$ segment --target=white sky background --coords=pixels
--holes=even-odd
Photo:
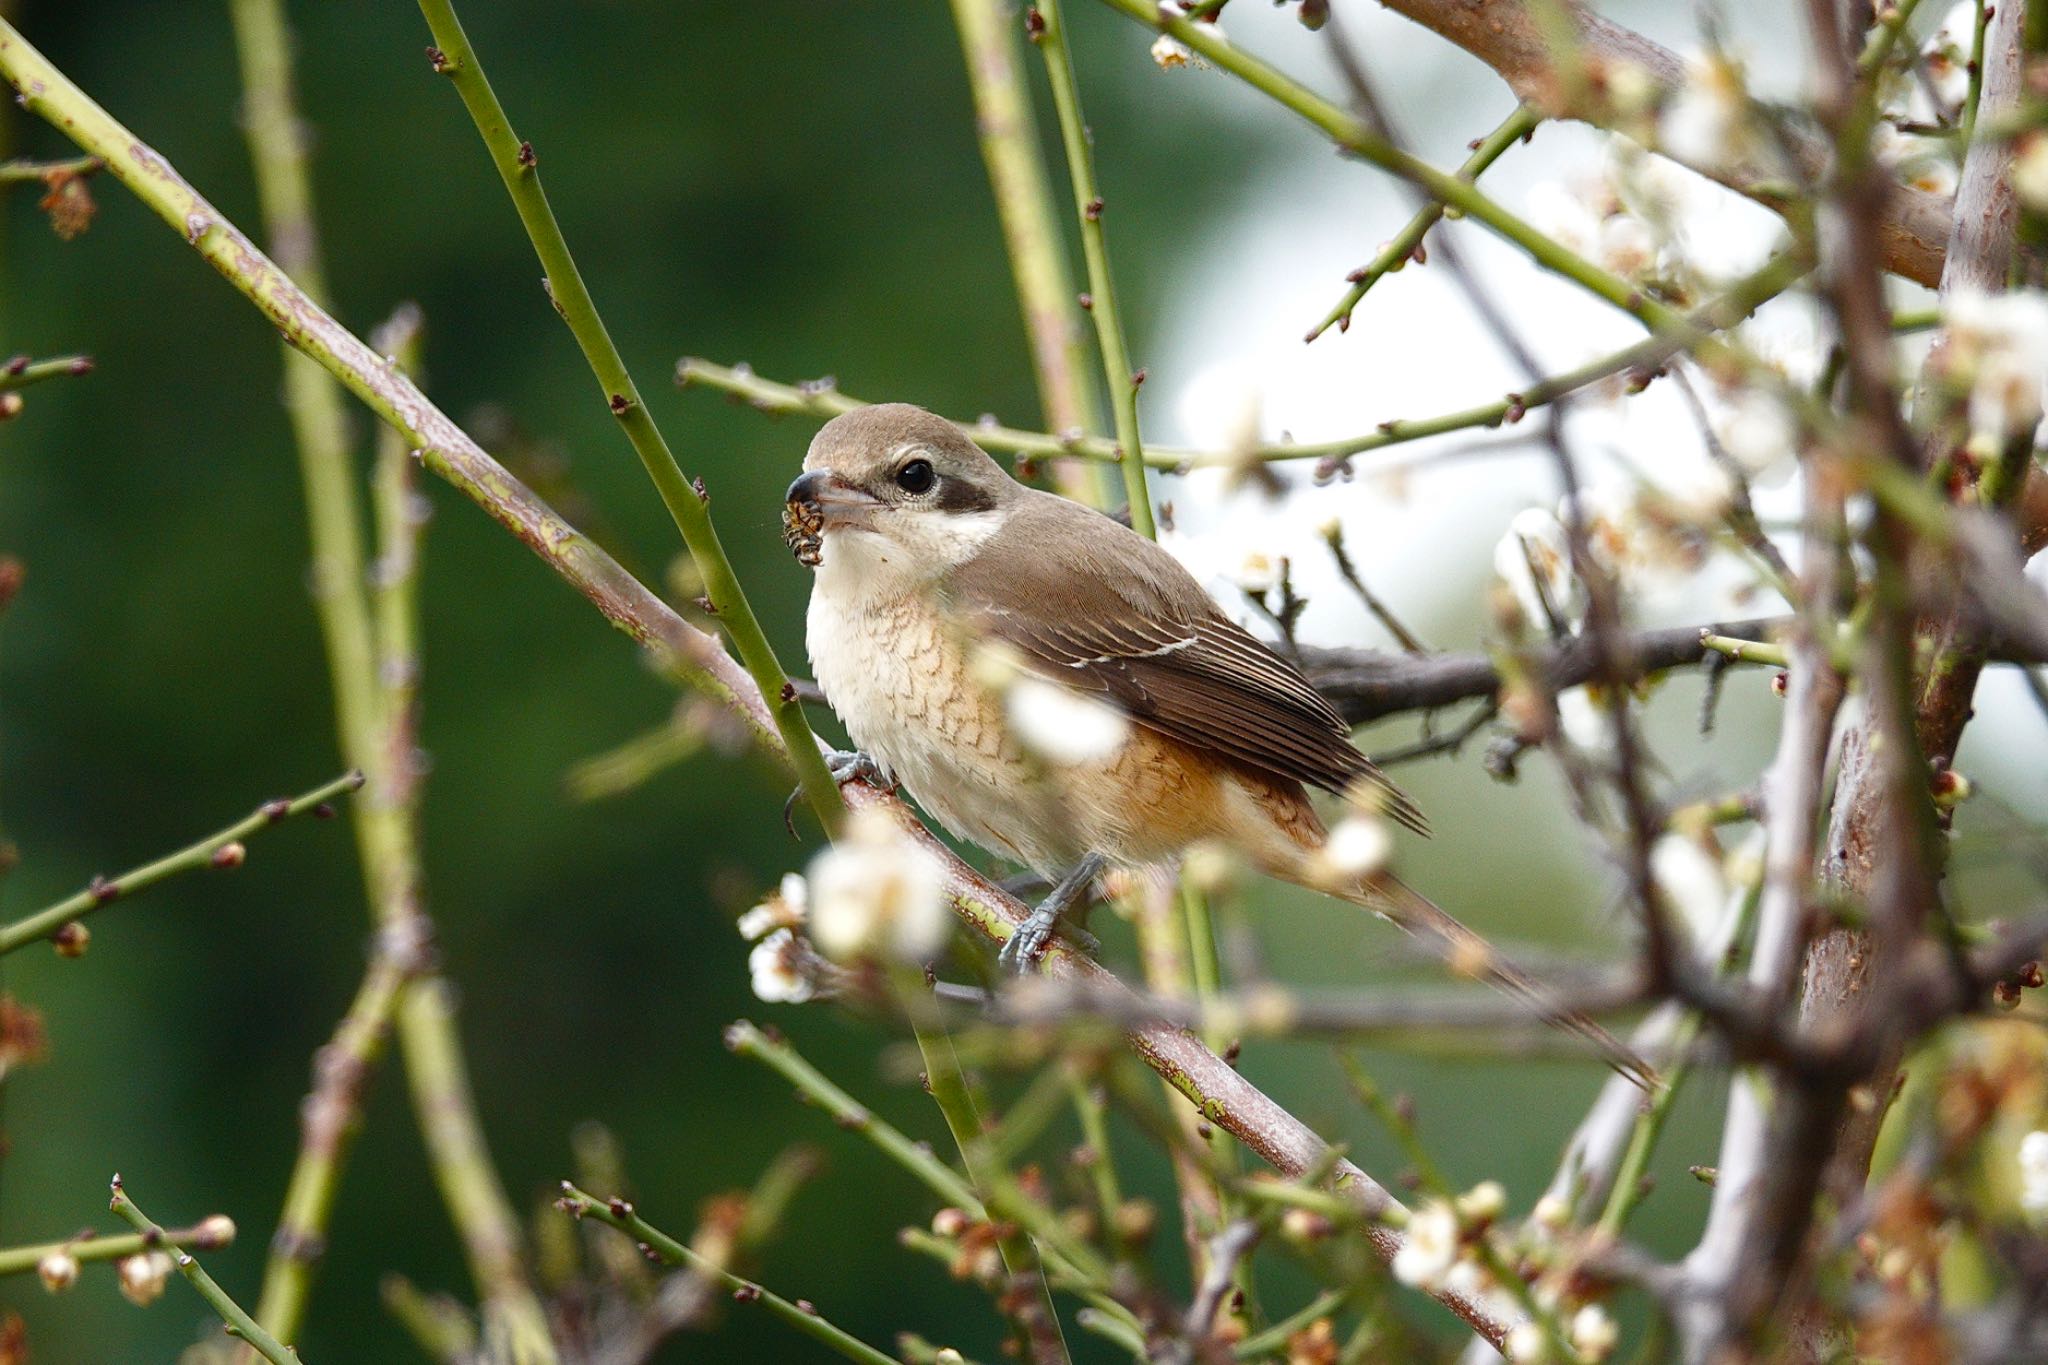
[[[1336,156],[1315,130],[1293,123],[1231,211],[1148,268],[1168,271],[1167,301],[1143,362],[1153,375],[1144,396],[1148,438],[1161,444],[1222,448],[1255,411],[1261,437],[1315,441],[1359,433],[1392,418],[1422,418],[1497,398],[1527,384],[1440,265],[1412,266],[1380,282],[1361,303],[1348,333],[1301,340],[1346,289],[1345,278],[1409,217],[1415,203],[1390,176]],[[1532,415],[1518,427],[1464,432],[1358,457],[1356,482],[1317,489],[1308,482],[1310,462],[1285,467],[1302,493],[1271,503],[1253,490],[1224,498],[1217,472],[1163,482],[1181,533],[1176,547],[1227,605],[1242,599],[1223,577],[1251,551],[1290,555],[1309,607],[1300,634],[1312,643],[1392,644],[1335,576],[1314,528],[1337,515],[1365,580],[1435,645],[1473,645],[1497,542],[1518,510],[1557,505],[1557,476]],[[1433,34],[1377,5],[1338,1],[1339,20],[1413,149],[1448,170],[1512,108],[1512,96],[1493,73]],[[1572,285],[1545,275],[1480,227],[1454,225],[1464,256],[1547,370],[1564,369],[1637,340],[1640,327]],[[1614,451],[1666,488],[1697,487],[1709,467],[1694,421],[1675,386],[1663,380],[1635,398],[1580,403],[1568,423],[1583,480],[1622,493],[1636,485]],[[1989,670],[1958,766],[1988,791],[2029,814],[2048,809],[2048,726],[2012,669]],[[1598,179],[1608,159],[1604,137],[1578,125],[1548,125],[1500,158],[1481,183],[1511,211],[1550,228],[1564,190]],[[1684,248],[1692,261],[1731,276],[1757,265],[1779,234],[1774,215],[1673,167],[1689,188]],[[1292,10],[1244,0],[1224,14],[1231,40],[1340,100],[1344,85],[1324,50],[1333,35],[1302,30]],[[1795,94],[1805,47],[1791,10],[1774,2],[1729,5],[1727,30],[1758,94]],[[1740,604],[1727,591],[1745,575],[1727,563],[1689,580],[1661,581],[1633,603],[1640,624],[1673,624],[1782,609],[1771,594]],[[1752,323],[1751,340],[1801,374],[1818,369],[1814,317],[1803,300],[1779,300]],[[1603,5],[1603,11],[1682,52],[1698,48],[1691,5]],[[1171,93],[1252,112],[1264,99],[1220,71],[1189,67],[1138,77],[1186,89]],[[1373,477],[1376,462],[1507,440],[1518,452],[1423,466],[1401,479]],[[1796,485],[1766,481],[1755,490],[1764,520],[1796,511]],[[1129,59],[1149,67],[1148,36],[1133,25]],[[1901,286],[1901,306],[1929,296]]]

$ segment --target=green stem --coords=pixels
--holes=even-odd
[[[176,1250],[170,1253],[178,1269],[223,1320],[230,1335],[241,1338],[273,1365],[301,1365],[297,1353],[260,1327],[211,1277],[188,1251]],[[153,1246],[162,1244],[168,1235],[138,1208],[124,1191],[120,1178],[115,1176],[111,1186],[111,1208],[134,1227]]]
[[[912,1018],[912,1027],[924,1063],[929,1092],[944,1117],[972,1184],[986,1205],[1001,1202],[988,1196],[1014,1183],[992,1151],[980,1115],[967,1086],[950,1036],[937,1022]],[[1056,1365],[1069,1359],[1042,1269],[1030,1239],[1016,1228],[997,1225],[997,1247],[1010,1283],[1022,1292],[1003,1294],[1015,1322],[1021,1345],[1035,1361]],[[928,998],[906,997],[913,1014],[929,1004]],[[921,979],[916,984],[900,983],[905,991],[922,991]]]
[[[69,176],[92,175],[104,168],[104,163],[96,155],[48,161],[41,161],[19,158],[0,161],[0,187],[24,184],[46,184],[54,176]]]
[[[183,1229],[156,1229],[155,1234],[137,1233],[107,1236],[89,1235],[71,1240],[0,1249],[0,1278],[37,1270],[46,1258],[55,1255],[67,1255],[81,1264],[119,1260],[152,1249],[200,1251],[220,1250],[232,1244],[234,1231],[231,1221],[217,1217]]]
[[[600,385],[608,407],[628,437],[683,538],[703,582],[707,598],[761,692],[811,808],[828,831],[837,831],[844,810],[839,792],[786,676],[728,561],[708,511],[708,498],[685,476],[653,420],[599,314],[552,211],[540,179],[533,147],[516,136],[448,0],[420,0],[420,8],[436,40],[435,68],[451,80],[482,137],[544,268],[549,295],[570,329]]]
[[[1290,1338],[1309,1327],[1320,1318],[1330,1317],[1342,1309],[1351,1295],[1351,1290],[1324,1290],[1302,1308],[1259,1332],[1246,1337],[1233,1348],[1233,1355],[1240,1360],[1255,1359],[1269,1352],[1283,1352],[1287,1350]]]
[[[631,1204],[622,1199],[599,1200],[564,1181],[558,1207],[575,1217],[595,1219],[629,1236],[658,1255],[665,1264],[686,1266],[728,1288],[736,1302],[756,1303],[801,1334],[848,1359],[867,1365],[897,1365],[897,1361],[826,1320],[807,1304],[794,1303],[718,1265],[640,1218]]]
[[[280,1337],[296,1337],[303,1323],[345,1164],[360,1122],[362,1092],[384,1052],[392,1018],[410,972],[395,956],[379,952],[329,1043],[320,1050],[315,1087],[301,1110],[301,1141],[270,1244],[256,1310],[256,1319]]]
[[[82,355],[67,355],[33,362],[22,356],[0,364],[0,393],[15,391],[54,378],[86,375],[92,372],[95,364],[90,357]]]
[[[417,955],[389,945],[421,943],[429,935],[422,906],[409,684],[395,694],[379,674],[391,648],[412,647],[410,571],[380,590],[381,605],[398,640],[380,642],[368,592],[361,501],[342,391],[314,357],[286,349],[285,400],[301,465],[313,557],[314,599],[328,658],[340,747],[369,778],[355,828],[370,908],[390,951],[406,960],[389,981],[368,979],[357,1004],[393,1013],[429,1156],[486,1312],[501,1323],[515,1360],[543,1365],[556,1359],[544,1311],[523,1268],[519,1221],[497,1178],[468,1087],[444,986],[432,978],[407,986]],[[231,9],[247,94],[250,152],[262,210],[279,264],[316,308],[326,294],[310,179],[293,86],[289,42],[280,0],[233,0]],[[320,1239],[343,1149],[338,1143],[308,1143],[295,1167],[285,1216],[313,1220],[310,1247]],[[267,1267],[285,1278],[269,1280],[264,1295],[287,1335],[305,1309],[313,1265],[297,1254]],[[416,528],[407,526],[386,553],[407,558]],[[356,1022],[373,1034],[380,1022],[371,1016]]]
[[[1673,1059],[1661,1072],[1657,1085],[1645,1107],[1638,1114],[1596,1227],[1597,1234],[1612,1240],[1619,1240],[1628,1218],[1643,1197],[1643,1176],[1678,1094],[1688,1076],[1691,1065],[1688,1052],[1700,1029],[1698,1015],[1687,1015],[1672,1036],[1671,1055]]]
[[[1749,663],[1784,668],[1790,666],[1787,649],[1781,644],[1740,639],[1702,631],[1700,638],[1701,646],[1736,663]]]
[[[1443,215],[1446,207],[1439,201],[1424,206],[1358,273],[1344,297],[1303,338],[1311,343],[1332,325],[1347,329],[1355,307],[1383,277],[1401,269]],[[1511,146],[1528,137],[1543,120],[1542,114],[1528,104],[1521,104],[1497,127],[1474,147],[1471,154],[1455,173],[1459,179],[1474,182]]]
[[[1389,420],[1367,433],[1324,442],[1259,445],[1248,451],[1219,452],[1151,447],[1142,456],[1147,466],[1183,472],[1191,468],[1303,459],[1338,460],[1461,430],[1497,427],[1620,373],[1652,370],[1674,355],[1701,347],[1713,333],[1735,325],[1802,278],[1807,268],[1801,253],[1787,251],[1668,331],[1660,332],[1498,399],[1429,418]],[[744,367],[727,367],[689,356],[677,364],[676,381],[681,387],[702,386],[739,397],[764,413],[833,417],[869,405],[832,387],[787,384],[760,378]],[[1121,460],[1120,445],[1098,437],[1075,437],[960,421],[961,428],[987,450],[1036,458],[1075,457],[1103,461]]]
[[[1105,208],[1096,177],[1091,137],[1082,114],[1059,0],[1039,0],[1034,10],[1042,22],[1034,28],[1033,39],[1044,58],[1071,179],[1091,297],[1089,312],[1093,318],[1114,421],[1118,450],[1133,529],[1150,539],[1157,536],[1147,485],[1135,398],[1143,376],[1132,369],[1111,273],[1103,221]]]
[[[313,810],[364,785],[361,773],[351,772],[293,799],[268,801],[247,817],[173,853],[109,879],[97,878],[86,888],[0,929],[0,955],[48,937],[64,926],[118,900],[124,899],[179,874],[214,865],[214,856],[223,849],[289,817]]]
[[[878,1117],[815,1068],[783,1040],[771,1039],[750,1022],[739,1021],[727,1028],[724,1042],[733,1053],[761,1062],[791,1083],[805,1099],[820,1106],[840,1127],[860,1134],[948,1203],[982,1222],[999,1217],[1015,1222],[1037,1239],[1048,1267],[1095,1305],[1130,1319],[1129,1312],[1102,1293],[1110,1272],[1099,1256],[1061,1225],[1057,1215],[1008,1180],[989,1190],[987,1204],[971,1183],[930,1151]]]
[[[0,20],[0,74],[15,91],[22,107],[48,121],[105,162],[109,171],[279,329],[286,341],[321,365],[383,420],[403,432],[425,466],[461,491],[593,603],[608,620],[654,653],[660,670],[727,705],[757,742],[779,755],[781,740],[754,679],[711,637],[684,622],[592,540],[578,532],[478,446],[410,381],[336,321],[158,153],[89,98],[4,20]]]
[[[1075,289],[1061,240],[1051,186],[1040,147],[1030,95],[1018,62],[1015,13],[1003,0],[951,0],[976,114],[976,127],[1019,299],[1046,425],[1052,432],[1080,434],[1093,427],[1096,404],[1085,337],[1078,313]],[[1087,492],[1077,479],[1062,490],[1075,497]]]
[[[1484,195],[1469,181],[1443,171],[1394,145],[1358,118],[1221,37],[1211,25],[1190,22],[1148,0],[1102,0],[1149,28],[1170,34],[1217,67],[1234,74],[1325,133],[1339,145],[1380,168],[1414,183],[1445,207],[1459,211],[1526,253],[1541,268],[1574,282],[1657,332],[1684,325],[1683,314],[1645,294],[1638,286],[1574,252]],[[1708,347],[1721,350],[1721,343],[1708,341]]]

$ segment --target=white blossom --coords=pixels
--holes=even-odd
[[[1689,60],[1685,80],[1660,113],[1658,124],[1658,149],[1688,165],[1708,169],[1729,167],[1746,159],[1752,140],[1749,100],[1739,67],[1720,54]]]
[[[2018,1149],[2018,1163],[2021,1179],[2020,1206],[2031,1218],[2048,1221],[2048,1130],[2034,1130],[2023,1136]]]
[[[876,953],[916,962],[932,955],[945,943],[952,921],[945,901],[942,869],[936,857],[915,841],[886,812],[866,808],[851,815],[842,839],[815,857],[808,872],[811,932],[815,943],[830,957],[842,960]]]
[[[1256,596],[1278,589],[1282,576],[1282,566],[1279,558],[1263,550],[1255,549],[1246,552],[1228,576],[1245,593]]]
[[[1504,1343],[1506,1358],[1517,1365],[1529,1365],[1550,1359],[1550,1340],[1541,1325],[1533,1321],[1523,1321],[1510,1328]]]
[[[1539,623],[1546,621],[1546,608],[1569,622],[1577,610],[1576,581],[1571,571],[1569,545],[1564,526],[1553,512],[1542,508],[1530,508],[1516,514],[1493,552],[1495,572],[1512,590],[1529,620]]]
[[[57,1251],[44,1256],[37,1264],[38,1275],[46,1290],[51,1293],[59,1293],[70,1288],[76,1281],[80,1272],[80,1264],[76,1257],[68,1251]]]
[[[1372,816],[1353,813],[1338,821],[1330,830],[1324,845],[1314,856],[1313,865],[1317,874],[1331,883],[1352,883],[1375,874],[1384,868],[1392,851],[1392,840],[1383,821]]]
[[[808,967],[804,945],[792,928],[785,927],[776,929],[751,948],[748,959],[752,990],[765,1003],[803,1003],[813,998],[816,992],[816,984]]]
[[[2007,439],[2033,431],[2043,412],[2043,383],[2048,380],[2048,294],[2038,290],[2019,290],[1995,295],[1972,289],[1958,289],[1942,305],[1947,344],[1941,360],[1949,377],[1968,387],[1968,419],[1973,436],[1981,436],[2002,445]]]
[[[1103,761],[1118,753],[1130,735],[1130,722],[1124,714],[1108,704],[1026,672],[1015,677],[1005,692],[1007,717],[1019,740],[1036,755],[1054,764],[1071,765]]]
[[[1588,1304],[1578,1309],[1569,1322],[1569,1334],[1572,1346],[1583,1359],[1592,1362],[1604,1360],[1612,1353],[1619,1340],[1618,1328],[1612,1319],[1600,1305]]]
[[[1453,1208],[1440,1198],[1425,1203],[1412,1214],[1405,1229],[1402,1244],[1391,1263],[1392,1274],[1402,1283],[1425,1290],[1441,1289],[1459,1256],[1459,1228]]]
[[[1957,0],[1924,45],[1921,67],[1929,86],[1947,114],[1959,110],[1967,98],[1970,81],[1968,67],[1969,54],[1973,46],[1977,7],[1976,0]]]
[[[2048,136],[2037,131],[2017,139],[2014,144],[2014,157],[2010,173],[2014,191],[2025,206],[2036,212],[2048,212]]]
[[[742,914],[737,921],[737,928],[742,937],[749,941],[759,940],[773,931],[801,926],[805,920],[808,900],[808,887],[802,875],[788,872],[781,879],[777,891]]]
[[[1153,44],[1150,50],[1152,58],[1160,68],[1168,70],[1187,65],[1194,54],[1183,43],[1169,35],[1162,34]]]
[[[1488,1180],[1480,1183],[1458,1198],[1456,1208],[1461,1217],[1474,1224],[1483,1225],[1498,1219],[1507,1207],[1506,1189],[1498,1181]]]
[[[146,1307],[162,1295],[168,1276],[173,1268],[171,1257],[160,1249],[125,1257],[117,1263],[117,1274],[120,1291],[129,1301],[139,1307]]]
[[[1727,398],[1711,416],[1711,424],[1724,451],[1751,477],[1780,475],[1792,468],[1798,440],[1798,426],[1784,404],[1770,393],[1756,386],[1744,386]]]

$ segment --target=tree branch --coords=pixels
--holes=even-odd
[[[1606,19],[1575,0],[1493,0],[1479,5],[1466,0],[1384,0],[1387,6],[1449,40],[1494,69],[1519,97],[1551,115],[1614,129],[1619,120],[1606,92],[1618,70],[1628,69],[1647,78],[1649,98],[1661,102],[1687,82],[1682,58],[1642,35]],[[1894,187],[1876,228],[1886,270],[1931,287],[1941,278],[1952,207],[1942,196],[1900,186]],[[1780,174],[1759,165],[1686,162],[1691,168],[1782,214],[1795,202]],[[1565,9],[1574,27],[1573,59],[1587,79],[1563,81],[1540,17],[1544,7]],[[1827,163],[1828,151],[1817,138],[1794,134],[1790,144],[1806,177],[1817,180]]]

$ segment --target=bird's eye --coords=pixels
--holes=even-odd
[[[894,481],[904,492],[914,495],[926,493],[933,487],[937,477],[932,465],[928,460],[919,458],[908,461],[895,472]]]

